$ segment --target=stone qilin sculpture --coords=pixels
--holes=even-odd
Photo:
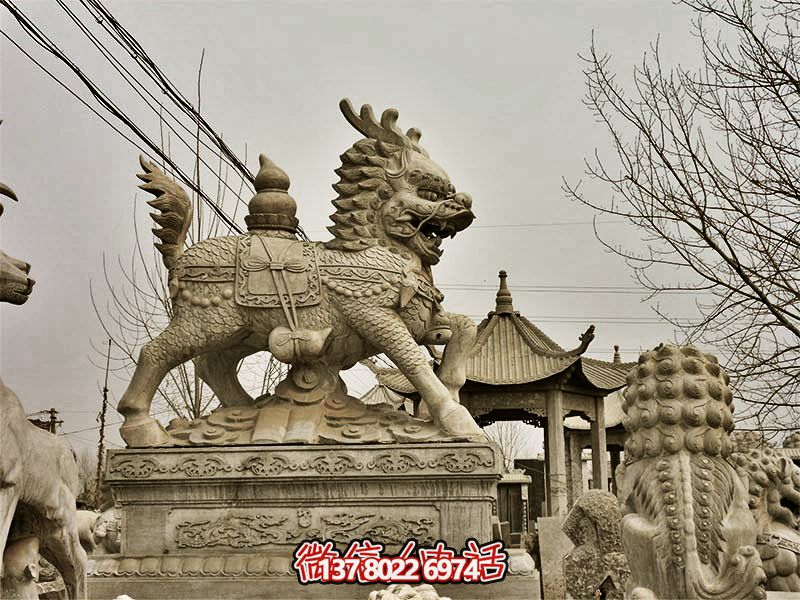
[[[430,268],[440,260],[442,241],[467,227],[474,218],[469,194],[457,193],[443,169],[431,160],[419,144],[420,132],[413,128],[404,134],[396,127],[397,111],[388,108],[378,122],[367,105],[357,115],[347,99],[339,104],[346,119],[364,136],[341,156],[331,240],[322,244],[297,240],[296,204],[288,193],[289,177],[262,154],[245,235],[208,239],[183,250],[192,208],[184,191],[153,165],[142,160],[144,189],[157,196],[149,203],[161,212],[153,217],[160,228],[155,230],[169,277],[174,315],[167,329],[142,349],[134,376],[118,406],[125,419],[121,432],[130,447],[170,444],[401,441],[485,438],[466,409],[457,402],[457,393],[465,378],[462,357],[475,339],[475,325],[466,317],[445,313],[441,306],[442,294],[434,287]],[[348,396],[338,372],[383,351],[418,389],[434,423],[368,407]],[[194,357],[200,375],[224,406],[203,422],[174,422],[167,433],[148,413],[155,390],[170,369]],[[236,368],[241,358],[264,349],[292,367],[272,398],[261,398],[256,405],[236,379]],[[437,378],[418,345],[448,343]]]
[[[756,524],[748,506],[747,489],[728,460],[732,447],[729,435],[733,428],[732,399],[727,376],[713,356],[704,354],[695,348],[663,345],[641,355],[638,366],[629,373],[623,406],[626,416],[623,422],[628,433],[625,445],[625,464],[621,475],[622,539],[631,572],[630,588],[645,587],[660,598],[744,599],[765,597],[763,584],[765,577],[756,548]]]
[[[630,573],[621,540],[620,523],[622,517],[617,499],[611,492],[594,489],[582,494],[571,509],[561,527],[576,547],[564,558],[564,574],[567,590],[573,599],[594,599],[601,586],[607,585],[604,597],[610,599],[622,599]]]
[[[39,553],[57,568],[63,578],[69,598],[85,598],[86,556],[79,543],[76,519],[75,496],[79,490],[78,470],[71,448],[59,438],[32,425],[27,419],[17,396],[0,381],[0,510],[0,548],[2,552],[2,565],[0,569],[0,598],[38,598],[37,585]],[[29,296],[33,282],[27,276],[31,265],[0,253],[0,302],[23,304]],[[0,183],[0,194],[16,199],[11,189]]]

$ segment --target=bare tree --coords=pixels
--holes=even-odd
[[[79,505],[95,508],[95,500],[97,469],[97,456],[90,448],[84,448],[79,453],[75,453],[75,458],[77,463],[80,483],[81,487],[80,492],[76,495],[76,500]]]
[[[128,263],[117,260],[117,269],[112,270],[103,257],[103,274],[107,299],[102,307],[92,286],[90,290],[94,310],[107,337],[112,340],[111,373],[126,383],[130,381],[140,348],[164,330],[172,317],[172,306],[167,280],[167,271],[162,264],[161,257],[147,236],[143,240],[137,225],[137,214],[139,199],[135,199],[133,213],[135,245]],[[201,132],[199,120],[201,95],[200,91],[203,57],[201,56],[197,79],[197,95],[196,108],[198,120],[195,142],[187,157],[194,161],[190,200],[192,207],[191,223],[187,233],[187,246],[211,237],[230,234],[231,226],[220,218],[220,214],[230,215],[225,221],[234,222],[243,195],[246,179],[240,176],[238,191],[227,184],[229,164],[223,160],[222,148],[218,148],[216,156],[209,157],[209,146],[200,144]],[[157,414],[169,414],[186,419],[198,418],[212,408],[215,398],[212,392],[195,373],[194,362],[187,362],[172,370],[157,389],[155,406]],[[245,388],[256,397],[271,392],[286,373],[286,367],[263,351],[246,358],[239,367]],[[175,130],[165,132],[162,121],[161,150],[166,158],[160,163],[161,170],[170,175],[170,165],[174,163],[170,142]],[[213,164],[214,158],[218,162],[215,169],[206,168],[207,178],[216,189],[215,193],[204,192],[202,196],[201,167]],[[94,344],[94,364],[99,368],[106,368],[106,344]],[[155,194],[161,192],[148,185],[146,176],[141,178],[146,182],[141,188]],[[204,212],[203,208],[209,198],[213,199],[213,210]],[[232,204],[232,211],[224,211],[227,204]],[[163,218],[155,214],[153,220]]]
[[[748,408],[738,416],[753,419],[758,426],[775,430],[797,421],[800,384],[800,187],[799,171],[800,85],[798,32],[800,1],[772,0],[767,7],[754,7],[750,0],[685,0],[695,17],[693,24],[704,64],[697,70],[665,66],[656,41],[635,70],[630,91],[617,81],[607,54],[600,54],[593,40],[586,58],[587,105],[609,133],[616,160],[605,160],[598,151],[587,164],[588,175],[608,185],[614,195],[607,202],[587,195],[580,185],[564,183],[568,195],[601,212],[624,217],[641,231],[643,246],[635,251],[598,236],[608,248],[626,260],[640,283],[656,298],[665,291],[684,290],[695,295],[698,317],[688,322],[656,307],[690,341],[698,341],[720,351]]]
[[[514,467],[514,461],[523,449],[525,445],[523,426],[522,422],[512,421],[498,421],[484,428],[487,437],[499,446],[503,457],[505,471],[510,472]]]

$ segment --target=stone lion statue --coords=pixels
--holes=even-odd
[[[114,554],[119,553],[121,546],[120,533],[121,511],[113,506],[102,512],[83,510],[77,511],[79,537],[82,546],[88,554]]]
[[[622,540],[631,571],[629,589],[646,588],[658,598],[685,598],[724,599],[763,598],[765,574],[756,547],[756,523],[748,507],[748,490],[728,460],[732,447],[729,435],[733,428],[731,391],[728,386],[728,377],[715,358],[691,346],[662,345],[641,355],[637,366],[628,375],[623,407],[626,414],[623,422],[628,434],[625,445],[625,464],[621,474]]]
[[[26,262],[10,256],[0,251],[0,301],[18,305],[24,304],[30,295],[35,281],[29,277],[30,265]],[[17,197],[11,188],[0,182],[0,196],[5,196],[15,201]],[[3,205],[0,203],[0,217],[3,213]]]
[[[767,578],[766,589],[770,591],[800,592],[800,468],[770,447],[758,447],[733,453],[730,460],[747,487],[749,494],[749,506],[756,522],[758,534],[756,540],[758,549]]]
[[[446,313],[441,307],[442,295],[434,286],[430,268],[440,260],[442,241],[465,229],[474,219],[471,196],[456,191],[444,170],[422,148],[418,129],[403,132],[396,126],[397,110],[387,109],[378,122],[368,104],[357,115],[347,99],[339,104],[346,119],[364,136],[342,155],[331,231],[334,239],[320,244],[297,240],[296,204],[288,193],[289,177],[262,154],[255,194],[249,205],[248,234],[209,239],[183,249],[192,209],[186,193],[153,165],[142,160],[144,188],[157,196],[150,204],[161,212],[156,214],[158,246],[168,271],[174,316],[165,331],[142,348],[133,377],[117,408],[125,418],[120,432],[130,447],[169,444],[170,436],[149,414],[153,394],[170,369],[193,358],[200,374],[225,407],[253,407],[254,401],[238,383],[235,370],[242,357],[264,350],[291,366],[289,376],[277,387],[274,419],[284,419],[280,435],[293,426],[282,415],[301,407],[313,416],[302,418],[313,429],[319,417],[315,407],[330,411],[346,406],[347,395],[338,373],[371,356],[384,352],[419,391],[434,424],[447,435],[463,439],[486,439],[466,409],[457,402],[457,393],[465,378],[462,362],[454,358],[472,346],[476,329],[467,317]],[[437,377],[419,345],[448,343]],[[276,438],[273,430],[259,438],[274,442],[315,442],[314,436]],[[410,423],[404,430],[409,433],[421,425]],[[179,424],[190,433],[192,426]]]
[[[783,446],[785,448],[796,448],[800,447],[800,431],[794,431],[784,439]]]

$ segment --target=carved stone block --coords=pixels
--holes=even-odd
[[[252,597],[256,588],[258,597],[277,600],[300,598],[348,599],[369,597],[369,591],[387,586],[300,586],[291,567],[293,549],[303,540],[317,538],[333,539],[342,549],[353,539],[367,538],[385,544],[388,552],[396,552],[409,537],[430,546],[439,538],[460,549],[471,536],[482,542],[491,540],[491,512],[502,465],[497,449],[487,443],[452,443],[444,444],[362,444],[321,446],[281,445],[113,450],[108,455],[106,480],[114,496],[120,516],[120,553],[92,556],[90,582],[92,597],[111,597],[134,589],[137,600],[156,598]],[[523,599],[538,598],[538,573],[524,560],[527,555],[510,560],[510,573],[505,582],[484,586],[445,586],[446,595],[455,600],[487,598]]]

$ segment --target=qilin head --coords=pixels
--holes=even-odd
[[[712,456],[728,457],[733,449],[729,434],[733,429],[733,405],[728,376],[718,363],[716,357],[704,353],[692,346],[661,345],[641,355],[637,366],[628,374],[623,406],[625,414],[623,423],[629,435],[625,444],[626,462],[687,450],[692,453],[702,453]]]
[[[335,223],[327,229],[336,237],[326,247],[355,251],[378,245],[401,250],[406,249],[419,256],[423,264],[437,264],[442,254],[441,245],[443,240],[466,228],[475,218],[471,210],[472,200],[469,194],[457,193],[444,170],[429,158],[427,152],[419,145],[420,131],[413,128],[404,133],[396,126],[398,112],[394,109],[386,109],[378,122],[369,104],[363,106],[357,115],[348,99],[340,101],[341,110],[348,122],[365,137],[357,142],[341,156],[342,164],[336,172],[340,179],[333,187],[339,195],[333,202],[337,210],[330,218]]]

